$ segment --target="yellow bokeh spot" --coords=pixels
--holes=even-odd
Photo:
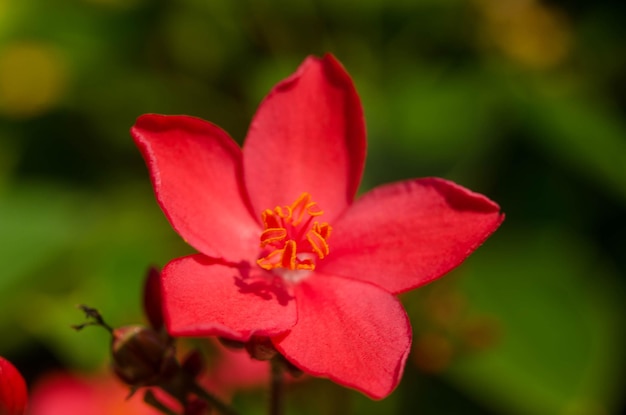
[[[0,21],[4,18],[7,13],[8,9],[8,0],[0,0]]]
[[[564,61],[571,49],[572,36],[568,23],[563,15],[557,10],[543,5],[535,0],[476,0],[475,3],[483,16],[484,20],[482,31],[483,40],[490,45],[494,46],[511,59],[525,66],[537,69],[545,69],[556,65]]]
[[[28,118],[42,114],[54,106],[61,98],[65,90],[68,76],[65,62],[59,50],[51,45],[33,41],[21,41],[8,44],[0,50],[0,113],[11,118]]]

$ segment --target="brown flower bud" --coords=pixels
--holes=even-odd
[[[204,369],[204,361],[202,355],[198,349],[194,349],[185,356],[181,363],[181,367],[184,372],[192,378],[196,378]]]
[[[270,339],[268,337],[254,336],[245,344],[245,348],[253,359],[265,361],[274,358],[278,353]]]
[[[137,325],[118,328],[113,330],[112,346],[113,368],[115,372],[121,380],[130,385],[137,386],[154,385],[172,376],[179,368],[174,356],[174,349],[169,338],[149,328]]]
[[[144,310],[152,328],[158,331],[163,327],[164,323],[161,294],[160,279],[160,273],[156,268],[152,267],[148,269],[144,285],[143,301]]]

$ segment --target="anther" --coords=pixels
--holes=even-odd
[[[320,216],[324,213],[319,207],[316,202],[312,201],[311,195],[305,192],[300,195],[291,206],[277,206],[273,210],[267,209],[263,211],[261,217],[264,229],[260,237],[260,246],[264,251],[264,256],[257,260],[258,265],[264,269],[269,270],[280,268],[291,270],[313,270],[315,266],[315,258],[323,260],[330,252],[327,240],[332,229],[328,223],[312,222],[313,218]]]

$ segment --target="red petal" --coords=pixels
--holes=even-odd
[[[185,116],[165,116],[148,114],[140,117],[130,131],[145,159],[150,171],[158,202],[175,230],[191,245],[206,255],[226,258],[231,261],[248,260],[257,255],[260,228],[250,214],[242,184],[241,151],[230,137],[215,125],[196,118]]]
[[[248,340],[252,335],[269,336],[276,335],[290,329],[295,323],[297,318],[295,304],[280,278],[261,270],[255,265],[241,264],[237,267],[225,265],[202,255],[194,255],[173,260],[162,270],[162,291],[166,321],[169,333],[173,335],[202,336],[216,335],[242,341]]]
[[[338,383],[358,390],[375,399],[383,398],[392,392],[401,378],[411,342],[411,328],[405,312],[397,299],[382,289],[369,284],[326,275],[314,274],[295,287],[298,309],[298,322],[289,333],[273,339],[278,350],[290,361],[305,372],[318,376],[325,376]]]
[[[329,239],[330,253],[324,261],[318,262],[318,271],[371,282],[393,293],[403,292],[425,284],[441,276],[460,264],[465,259],[497,229],[504,217],[499,211],[499,206],[485,197],[446,180],[428,178],[382,186],[362,196],[333,226],[333,233]]]
[[[0,357],[0,414],[5,415],[20,415],[24,414],[27,403],[27,390],[25,381],[19,371],[6,359]]]
[[[320,59],[309,56],[293,75],[276,85],[261,104],[253,120],[244,145],[244,164],[245,178],[254,211],[260,215],[264,209],[281,205],[289,205],[304,192],[310,193],[313,199],[326,214],[325,221],[342,212],[353,200],[361,179],[364,162],[366,142],[362,108],[351,79],[339,62],[329,54]]]

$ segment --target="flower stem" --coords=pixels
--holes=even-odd
[[[177,415],[176,413],[156,398],[152,391],[148,390],[144,396],[144,402],[145,402],[154,408],[167,415]]]
[[[191,386],[192,392],[207,402],[215,409],[219,412],[225,415],[238,415],[238,413],[232,408],[223,402],[218,398],[194,382]]]
[[[270,400],[269,415],[282,415],[283,413],[284,378],[284,363],[278,356],[270,360],[271,369],[270,388]]]

